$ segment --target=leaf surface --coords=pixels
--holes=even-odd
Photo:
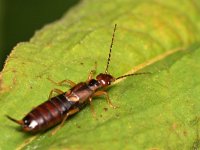
[[[85,0],[75,7],[59,20],[46,26],[35,34],[29,42],[18,44],[11,53],[1,74],[0,87],[0,101],[1,105],[0,130],[0,149],[86,149],[181,149],[197,149],[200,145],[199,131],[200,81],[200,50],[199,33],[200,3],[196,0],[191,1],[185,0],[168,1],[150,0],[125,0],[107,1]],[[47,78],[51,78],[55,81],[60,81],[65,79],[69,79],[75,82],[85,81],[90,70],[94,68],[94,62],[97,61],[97,73],[104,72],[113,29],[115,23],[118,23],[113,49],[109,71],[115,77],[132,72],[152,72],[152,75],[143,75],[135,77],[130,77],[120,81],[109,88],[108,92],[113,103],[120,107],[116,109],[109,108],[104,98],[96,98],[93,102],[98,119],[93,118],[88,106],[66,122],[64,126],[54,136],[50,136],[51,130],[43,134],[31,135],[21,132],[17,126],[3,116],[7,114],[20,119],[34,107],[46,100],[51,89],[55,88],[59,88],[65,91],[70,88],[64,87],[57,87],[50,82]]]

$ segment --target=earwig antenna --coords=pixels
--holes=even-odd
[[[112,48],[114,40],[115,33],[117,25],[116,23],[115,25],[112,37],[112,39],[110,47],[109,55],[107,60],[107,64],[106,68],[105,73],[108,74],[108,69],[110,61]]]
[[[20,125],[24,125],[23,124],[22,120],[17,120],[7,115],[6,116],[7,118],[12,121]]]
[[[147,74],[151,74],[151,72],[140,72],[142,73],[137,73],[127,74],[116,78],[115,80],[116,80],[130,76],[140,75]]]

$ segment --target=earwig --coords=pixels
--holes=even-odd
[[[93,111],[92,102],[92,98],[98,96],[104,95],[110,107],[115,108],[110,99],[108,94],[105,90],[105,87],[107,87],[117,80],[123,78],[130,76],[138,75],[148,73],[136,73],[128,74],[115,78],[110,74],[108,72],[112,49],[113,44],[117,25],[115,24],[114,30],[113,32],[111,44],[106,66],[105,73],[101,73],[96,76],[96,79],[93,78],[95,70],[91,71],[86,82],[81,82],[77,84],[70,80],[64,80],[55,84],[61,85],[67,82],[71,87],[70,91],[64,92],[58,89],[54,89],[50,92],[49,99],[32,110],[21,120],[17,120],[9,116],[7,118],[21,126],[23,131],[27,132],[36,133],[46,130],[59,124],[59,126],[51,133],[55,134],[57,130],[61,128],[65,121],[68,117],[75,114],[85,107],[87,103],[90,103]],[[59,95],[52,97],[53,93],[57,93]]]

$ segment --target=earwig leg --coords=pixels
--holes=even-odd
[[[52,89],[49,95],[49,99],[51,99],[53,97],[53,93],[61,94],[65,93],[61,90],[57,89]]]
[[[92,103],[92,97],[89,97],[90,107],[90,109],[94,118],[96,118],[96,114],[94,110],[94,107]]]
[[[88,77],[88,81],[92,79],[96,71],[95,70],[91,70]]]
[[[93,96],[93,97],[98,96],[105,95],[106,97],[106,99],[108,103],[111,108],[116,108],[116,106],[114,106],[109,98],[109,96],[107,92],[105,91],[98,91],[94,93]]]
[[[88,81],[92,79],[96,72],[97,66],[97,62],[95,60],[94,68],[95,69],[91,70],[88,76]]]
[[[75,109],[70,110],[64,117],[61,123],[61,124],[58,125],[51,133],[51,135],[54,135],[64,124],[64,123],[68,117],[78,112],[79,110],[79,108],[75,108]]]
[[[66,79],[62,81],[58,82],[56,82],[49,78],[46,78],[49,80],[53,83],[59,86],[62,86],[66,84],[67,83],[72,87],[76,85],[77,84],[72,81],[67,79]]]

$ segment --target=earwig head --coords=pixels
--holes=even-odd
[[[96,78],[98,82],[102,87],[105,87],[109,85],[116,80],[115,79],[115,78],[109,74],[104,74],[102,73],[98,75],[97,76]]]

